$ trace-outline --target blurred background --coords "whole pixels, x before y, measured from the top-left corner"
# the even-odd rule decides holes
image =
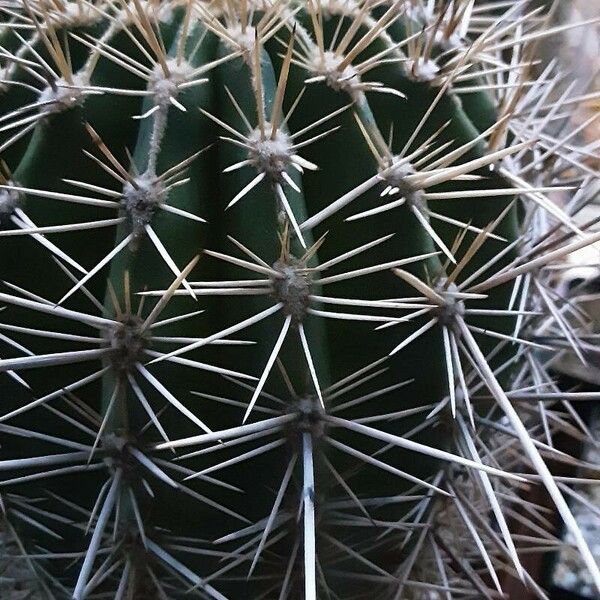
[[[600,116],[600,0],[560,0],[556,3],[541,0],[536,2],[552,12],[552,22],[557,26],[579,23],[585,23],[580,26],[568,29],[542,42],[538,50],[544,66],[555,58],[559,61],[558,70],[565,74],[561,89],[574,82],[573,96],[583,97],[570,117],[557,124],[556,137],[560,138],[581,126],[595,116]],[[569,297],[592,318],[591,344],[597,346],[599,350],[591,353],[590,363],[584,367],[573,355],[565,354],[555,366],[557,371],[566,375],[568,383],[576,385],[580,382],[595,390],[600,389],[600,274],[600,244],[583,250],[568,257],[573,268],[562,272],[557,283],[562,294]],[[552,600],[600,599],[568,536],[563,536],[564,546],[558,556],[550,560],[540,561],[540,581],[550,587]],[[598,192],[593,200],[576,214],[576,220],[581,225],[596,221],[589,230],[600,231],[600,117],[582,128],[572,143],[585,150],[579,158],[588,168],[590,176],[597,180]],[[575,491],[581,497],[571,505],[597,561],[600,565],[600,485],[583,485]],[[582,460],[596,465],[600,464],[600,406],[581,406],[582,415],[595,435],[596,444],[586,443],[580,450]],[[510,597],[529,600],[529,593],[513,581]],[[570,474],[599,479],[598,470],[594,472]],[[567,198],[558,196],[552,199],[564,206]]]

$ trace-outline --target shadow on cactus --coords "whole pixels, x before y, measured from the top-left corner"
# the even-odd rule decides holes
[[[541,599],[546,593],[521,562],[534,545],[554,552],[561,542],[548,532],[547,508],[527,501],[528,491],[541,486],[563,520],[599,590],[600,571],[565,499],[575,499],[567,480],[552,475],[553,464],[580,462],[555,448],[555,435],[588,436],[571,403],[591,396],[558,389],[544,353],[570,350],[586,361],[580,338],[588,318],[566,319],[572,309],[552,286],[552,272],[566,255],[600,240],[573,218],[592,197],[593,179],[574,134],[555,127],[580,99],[560,91],[554,64],[534,78],[536,40],[557,33],[527,1],[505,9],[472,2],[350,1],[43,2],[22,0],[1,5],[0,48],[0,251],[0,379],[1,385],[0,578],[10,598],[176,598],[256,598],[502,598],[508,577],[519,579]],[[552,198],[566,196],[565,209]]]

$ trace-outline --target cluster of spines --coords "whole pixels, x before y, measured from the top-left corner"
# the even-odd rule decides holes
[[[217,583],[227,589],[247,579],[266,597],[316,596],[375,584],[393,599],[433,593],[448,597],[501,594],[500,568],[516,574],[543,597],[543,592],[521,566],[517,544],[506,520],[521,490],[501,483],[543,480],[595,575],[593,560],[562,496],[569,489],[552,478],[540,455],[557,458],[552,432],[568,429],[587,434],[571,407],[569,395],[558,391],[538,350],[555,349],[556,338],[584,359],[580,342],[543,270],[572,251],[598,241],[573,224],[572,214],[585,205],[585,191],[562,211],[545,194],[571,190],[573,176],[561,187],[565,165],[588,175],[578,157],[589,151],[571,145],[575,131],[555,139],[544,131],[574,99],[566,92],[554,106],[545,105],[555,83],[549,66],[539,79],[524,80],[531,65],[527,44],[554,31],[529,27],[540,11],[513,8],[503,15],[508,24],[465,1],[439,8],[417,2],[309,2],[303,19],[292,2],[188,3],[179,9],[180,28],[169,55],[157,7],[137,2],[107,6],[76,3],[80,11],[99,13],[110,25],[100,36],[76,32],[71,36],[91,52],[80,71],[73,71],[51,15],[76,13],[74,5],[19,3],[4,10],[23,22],[48,49],[50,59],[34,51],[32,39],[6,55],[10,71],[17,64],[51,78],[35,102],[3,116],[9,136],[1,148],[8,151],[55,113],[87,105],[83,95],[143,96],[140,133],[131,158],[109,140],[111,128],[84,126],[85,152],[113,181],[113,188],[71,178],[66,183],[95,194],[90,197],[19,181],[31,168],[4,169],[0,201],[9,224],[3,235],[27,235],[53,256],[71,284],[59,297],[46,297],[15,285],[0,297],[7,305],[93,327],[97,335],[65,332],[44,320],[44,330],[6,322],[2,339],[20,355],[0,362],[17,386],[30,390],[24,370],[101,361],[101,368],[2,414],[0,425],[7,436],[30,437],[74,451],[4,460],[2,470],[34,469],[1,482],[6,487],[74,473],[108,472],[91,513],[52,490],[49,496],[85,516],[86,526],[73,517],[73,526],[90,534],[70,591],[51,569],[45,572],[55,591],[79,598],[148,593],[170,598],[191,588],[202,597],[224,598]],[[257,464],[276,450],[285,456],[270,512],[257,521],[208,544],[148,525],[153,480],[245,522],[249,520],[179,480],[182,476],[232,491],[232,485],[209,475],[229,466]],[[307,332],[309,314],[316,322],[341,321],[398,332],[389,356],[401,355],[423,336],[440,333],[444,397],[381,414],[374,401],[406,387],[384,356],[364,356],[361,368],[332,384],[315,354],[324,334],[322,324]],[[222,170],[244,174],[226,187],[228,209],[260,192],[279,256],[257,254],[255,243],[267,250],[269,239],[233,219],[230,241],[245,258],[203,246],[200,207],[220,216],[204,197],[190,211],[172,204],[173,194],[195,180],[190,172],[206,144],[182,139],[176,111],[183,114],[184,130],[202,116],[225,130],[218,157],[242,157]],[[336,133],[338,126],[318,134],[319,127],[341,115],[368,150],[371,176],[308,217],[297,173],[321,166],[296,152]],[[311,232],[341,213],[348,222],[381,215],[395,219],[404,204],[423,251],[340,271],[337,264],[359,260],[391,240],[392,233],[337,250],[329,235],[312,241]],[[385,64],[396,64],[414,85],[431,85],[430,104],[400,150],[393,151],[394,132],[381,132],[366,94],[388,94],[403,108],[400,96],[413,94],[366,75]],[[251,389],[250,400],[216,395],[207,378],[198,378],[198,398],[243,410],[243,425],[217,418],[216,432],[208,428],[203,411],[190,410],[147,362],[186,366],[227,378],[228,385]],[[526,212],[522,234],[488,262],[482,258],[486,240],[507,240],[496,232],[514,206],[509,202],[480,228],[429,203],[519,195]],[[216,330],[161,337],[159,328],[196,318],[198,311],[170,309],[177,297],[238,297],[261,310]],[[323,83],[344,98],[341,106],[288,134],[302,99],[283,112],[288,80],[300,68],[307,87]],[[440,136],[457,122],[442,122],[423,137],[437,106],[456,120],[462,115],[454,93],[481,109],[489,93],[499,99],[498,121],[464,134],[458,147]],[[37,224],[18,202],[25,196],[114,209],[114,218],[72,223]],[[117,241],[90,267],[46,238],[47,234],[119,226]],[[391,270],[412,297],[349,298],[323,294],[329,285]],[[254,343],[262,347],[243,350],[266,358],[260,373],[216,366],[181,355],[218,345],[241,347]],[[207,79],[234,81],[220,66],[239,62],[243,100],[223,84],[217,91],[238,125],[215,116],[211,98],[199,93],[188,107],[180,97],[184,90],[201,90]],[[5,423],[34,410],[45,410],[87,438],[87,443]],[[90,66],[104,58],[145,83],[120,89],[90,79]],[[229,279],[189,281],[200,252],[235,267]],[[361,486],[381,472],[416,485],[379,498],[351,484],[356,473]],[[21,334],[100,346],[91,350],[33,352],[19,342]],[[154,220],[160,210],[186,222],[178,247],[168,249]],[[439,460],[422,472],[401,469],[402,460],[379,457],[394,446]],[[203,433],[171,441],[163,408],[179,413]],[[229,338],[278,317],[276,335],[238,340]],[[476,304],[498,286],[514,282],[507,305]],[[352,214],[343,210],[371,191],[380,189],[383,202]],[[283,54],[277,82],[265,56],[265,45],[282,43]],[[105,303],[87,288],[109,264],[111,271]],[[137,61],[112,46],[118,32],[127,34],[143,57]],[[514,327],[497,332],[470,322],[479,317],[508,317]],[[164,459],[164,449],[214,443],[175,461]],[[101,379],[102,401],[91,406],[76,395]],[[224,560],[214,569],[194,559],[200,577],[173,554]],[[212,62],[197,58],[213,33],[222,53]],[[515,448],[524,449],[534,475],[515,475],[522,465],[510,459]],[[256,439],[260,444],[220,462],[209,457]],[[436,219],[461,231],[450,244],[431,222]],[[412,439],[435,429],[444,432],[442,446]],[[490,167],[491,187],[464,189]],[[502,340],[488,355],[480,348],[479,334]],[[211,518],[200,512],[193,531],[212,530]],[[74,558],[23,548],[23,557]],[[206,455],[210,460],[188,469],[178,461]],[[447,520],[460,523],[462,539],[447,535]],[[530,527],[535,532],[544,512],[532,505]],[[268,392],[271,373],[278,370],[284,386]],[[424,316],[425,320],[408,336],[398,328]],[[62,304],[77,297],[96,306],[66,308]],[[167,403],[159,410],[146,398],[150,389]],[[147,277],[158,261],[171,277]],[[427,259],[427,268],[413,273],[402,267]],[[394,434],[377,424],[411,423]],[[471,537],[478,552],[467,554],[460,544]],[[352,458],[336,468],[334,449]],[[334,254],[319,264],[315,256],[329,246]],[[163,282],[165,289],[142,290],[149,280]],[[394,26],[405,28],[404,42],[394,42]],[[498,382],[507,371],[512,385],[506,393]],[[387,444],[376,451],[359,436]],[[303,143],[295,139],[314,128],[318,132]],[[497,57],[506,49],[513,51],[510,64]],[[178,344],[177,350],[158,352],[160,344]],[[164,439],[157,445],[146,432],[154,430]],[[572,426],[559,411],[547,402],[565,407]],[[528,177],[552,158],[552,168]],[[165,373],[170,385],[178,389],[177,376]],[[325,43],[326,28],[333,29],[333,41]],[[235,542],[228,552],[213,549]],[[374,527],[376,535],[355,534]],[[482,520],[480,506],[493,517]],[[467,234],[476,237],[462,250]],[[158,296],[152,309],[143,302]],[[191,261],[181,269],[179,255]]]

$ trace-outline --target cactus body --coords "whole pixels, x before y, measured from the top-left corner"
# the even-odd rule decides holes
[[[538,349],[580,347],[564,320],[545,268],[575,248],[598,241],[546,196],[567,190],[562,179],[582,177],[553,168],[531,172],[534,161],[566,161],[534,122],[552,123],[552,107],[542,106],[527,90],[547,83],[528,79],[527,39],[545,26],[510,8],[504,26],[491,9],[469,2],[353,1],[48,3],[8,2],[0,39],[6,83],[1,84],[0,275],[0,382],[2,386],[0,512],[9,536],[7,547],[40,584],[32,593],[51,598],[405,598],[494,597],[503,590],[498,573],[504,570],[544,594],[520,561],[526,549],[510,519],[524,487],[538,484],[549,493],[597,584],[600,573],[559,487],[544,460],[558,458],[551,439],[561,429],[583,436],[584,425],[547,402],[568,403],[551,380]],[[530,530],[538,531],[544,512],[530,505]],[[540,393],[534,411],[514,398]]]

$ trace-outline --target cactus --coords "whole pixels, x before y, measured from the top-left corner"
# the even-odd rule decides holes
[[[591,435],[573,407],[573,400],[598,399],[598,394],[559,390],[546,353],[574,353],[584,364],[591,346],[580,339],[588,318],[554,291],[552,272],[565,256],[600,239],[573,218],[593,197],[596,173],[585,161],[595,148],[576,146],[580,128],[563,131],[573,106],[592,98],[561,89],[555,64],[538,67],[536,43],[571,26],[554,26],[529,2],[479,4],[471,0],[310,0],[68,1],[24,0],[0,3],[0,245],[1,519],[7,571],[32,598],[382,598],[501,598],[507,573],[544,599],[542,584],[522,563],[531,546],[554,552],[561,542],[548,531],[547,508],[526,499],[538,487],[559,513],[599,591],[600,570],[566,500],[579,501],[569,479],[554,477],[551,467],[564,463],[597,473],[599,469],[555,448],[558,433],[582,440]],[[550,196],[568,197],[563,209]]]

